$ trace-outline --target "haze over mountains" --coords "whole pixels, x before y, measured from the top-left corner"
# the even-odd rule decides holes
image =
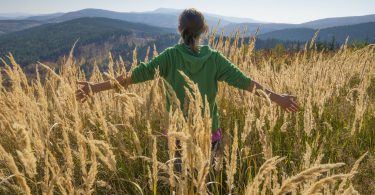
[[[24,19],[31,16],[31,14],[23,13],[0,13],[0,20],[11,20],[20,19]]]
[[[374,22],[375,20],[375,14],[370,14],[372,15],[356,16],[340,17],[321,19],[303,23],[300,25],[301,27],[314,28],[327,28],[337,26],[344,26],[358,24],[363,23]]]
[[[360,41],[375,42],[375,22],[367,22],[369,23],[364,23],[352,25],[339,26],[335,27],[325,28],[319,31],[317,39],[321,41],[330,41],[334,38],[336,42],[341,43],[345,42],[345,41],[348,36],[351,41]],[[291,28],[287,29],[277,30],[259,35],[258,39],[275,39],[283,41],[298,41],[302,42],[310,39],[315,35],[316,30],[308,28]]]
[[[108,51],[120,53],[124,50],[131,51],[136,46],[145,52],[148,46],[155,44],[162,49],[177,42],[179,38],[176,31],[179,13],[183,10],[160,8],[155,10],[146,12],[119,12],[97,9],[87,9],[65,13],[57,13],[31,16],[23,15],[0,15],[0,57],[4,57],[9,51],[15,54],[19,61],[26,64],[40,60],[55,60],[60,56],[66,54],[75,41],[79,38],[78,49],[83,56],[106,55]],[[323,41],[329,41],[333,39],[339,44],[343,43],[349,35],[351,41],[365,41],[371,43],[375,43],[375,14],[371,15],[321,19],[300,24],[270,23],[258,21],[254,19],[223,16],[205,13],[206,19],[210,27],[217,27],[220,20],[219,30],[224,29],[224,35],[233,35],[233,31],[247,29],[247,32],[253,34],[259,26],[260,28],[257,45],[271,40],[272,44],[263,47],[272,47],[279,41],[293,41],[304,42],[311,39],[316,31],[320,29],[318,40]],[[1,21],[1,16],[8,19]],[[132,53],[127,53],[129,58]]]
[[[113,19],[117,19],[137,23],[137,22],[159,27],[176,28],[178,17],[177,17],[182,10],[176,9],[160,8],[153,11],[143,12],[119,12],[97,9],[86,9],[65,13],[58,13],[39,15],[23,18],[25,20],[37,21],[41,24],[50,23],[57,23],[84,17],[101,17]],[[280,30],[290,28],[304,28],[319,29],[332,27],[358,24],[362,23],[375,22],[375,14],[362,16],[356,16],[321,19],[298,24],[273,23],[261,22],[253,19],[245,18],[230,17],[207,13],[205,13],[206,20],[210,26],[217,26],[220,19],[220,27],[224,28],[227,35],[239,28],[242,30],[246,28],[248,31],[253,33],[260,26],[260,34],[271,32],[276,30]],[[6,30],[6,32],[11,32],[14,30]],[[0,27],[0,31],[4,31],[4,29]],[[21,28],[17,30],[24,29],[25,28]],[[15,18],[18,19],[19,15]]]
[[[65,13],[58,13],[34,16],[26,18],[28,20],[36,20],[41,22],[52,23],[56,23],[84,17],[102,17],[127,21],[134,22],[138,22],[147,24],[152,25],[156,25],[160,27],[173,28],[177,28],[178,16],[182,10],[174,9],[160,8],[153,11],[143,12],[119,12],[97,9],[86,9]],[[206,14],[206,20],[210,26],[217,25],[218,21],[221,20],[221,24],[224,25],[229,24],[235,22],[258,22],[255,20],[244,18],[229,17],[212,14]]]

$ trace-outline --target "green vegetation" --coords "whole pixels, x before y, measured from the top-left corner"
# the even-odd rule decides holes
[[[43,23],[41,22],[30,20],[0,20],[0,35],[8,33],[22,30],[30,28],[41,25]]]
[[[133,23],[117,20],[102,18],[82,18],[56,24],[48,24],[19,32],[0,36],[0,57],[4,57],[10,52],[14,55],[16,60],[21,64],[26,65],[39,61],[51,61],[55,62],[61,55],[68,53],[75,41],[79,40],[77,47],[82,49],[76,50],[85,54],[85,49],[90,50],[86,47],[95,47],[96,52],[89,51],[90,55],[95,56],[109,49],[121,47],[123,51],[127,51],[132,50],[133,44],[143,44],[163,34],[172,32],[172,29],[154,27],[138,23]]]

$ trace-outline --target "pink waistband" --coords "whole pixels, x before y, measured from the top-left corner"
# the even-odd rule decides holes
[[[222,136],[222,132],[221,128],[219,128],[213,133],[212,134],[211,138],[212,142],[220,141]]]

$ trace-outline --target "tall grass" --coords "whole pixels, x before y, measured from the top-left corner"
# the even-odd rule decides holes
[[[286,92],[296,95],[302,108],[300,112],[292,114],[283,111],[263,98],[220,84],[218,99],[224,135],[220,150],[215,159],[215,168],[211,167],[211,122],[208,108],[201,112],[205,99],[199,95],[198,86],[187,77],[187,101],[179,102],[171,87],[157,75],[155,80],[124,88],[113,79],[120,74],[127,76],[122,58],[116,61],[109,55],[108,72],[104,74],[96,66],[89,80],[95,83],[110,78],[117,87],[115,91],[104,92],[90,97],[87,103],[81,104],[75,100],[76,80],[85,80],[85,74],[71,54],[58,73],[41,63],[37,67],[37,77],[31,82],[10,54],[9,63],[2,61],[5,66],[0,87],[0,193],[5,194],[209,194],[309,194],[315,193],[332,194],[370,194],[375,192],[375,135],[374,131],[375,123],[374,95],[375,91],[375,45],[355,50],[344,45],[334,55],[316,51],[313,43],[302,52],[276,58],[270,56],[256,57],[254,49],[255,37],[246,44],[238,32],[234,40],[222,37],[216,40],[214,32],[208,41],[212,47],[222,52],[241,69],[253,78],[278,92]],[[181,150],[181,172],[175,172],[176,150]],[[168,96],[173,108],[168,112],[164,102]],[[185,118],[179,104],[185,104],[189,111]],[[168,129],[168,139],[162,135],[163,129]],[[175,140],[181,140],[181,149],[176,147]],[[135,50],[133,66],[137,64]]]

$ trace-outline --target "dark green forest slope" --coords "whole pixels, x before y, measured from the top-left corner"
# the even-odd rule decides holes
[[[42,24],[42,22],[30,20],[0,20],[0,35],[13,32],[22,30],[38,26]]]
[[[343,43],[349,35],[349,39],[351,42],[356,41],[364,41],[371,42],[375,41],[375,22],[369,22],[371,23],[366,23],[353,25],[334,27],[322,29],[319,32],[317,39],[321,41],[330,41],[334,38],[338,43]],[[284,41],[306,41],[311,39],[317,30],[306,28],[292,28],[290,29],[279,30],[263,34],[258,37],[261,39],[276,39]]]
[[[61,56],[67,54],[73,45],[75,41],[79,39],[77,46],[78,54],[94,56],[114,50],[119,51],[119,47],[124,51],[131,51],[135,45],[141,46],[153,41],[162,35],[169,34],[175,31],[174,29],[155,27],[143,24],[104,18],[81,18],[61,23],[53,24],[47,24],[33,28],[0,36],[0,57],[4,57],[10,52],[14,55],[17,61],[21,64],[26,64],[38,61],[55,61]]]

